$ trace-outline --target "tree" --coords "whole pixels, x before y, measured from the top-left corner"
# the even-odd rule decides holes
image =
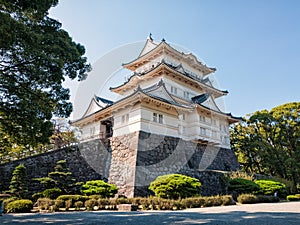
[[[114,197],[117,192],[118,192],[118,188],[113,184],[109,184],[104,181],[100,180],[91,180],[93,181],[88,181],[84,184],[82,185],[81,192],[86,195],[88,196],[93,195],[99,195],[104,198]]]
[[[72,172],[69,171],[69,169],[66,164],[66,160],[60,160],[56,162],[56,165],[53,172],[49,172],[47,177],[37,178],[33,179],[37,181],[38,181],[43,185],[45,189],[59,188],[62,191],[61,194],[68,194],[73,193],[77,186],[76,184],[76,180],[72,176]]]
[[[296,187],[300,182],[300,107],[300,102],[292,102],[275,107],[269,111],[267,110],[257,111],[247,118],[242,122],[231,129],[231,145],[237,154],[244,171],[255,173],[261,173],[282,178],[293,181],[294,187]]]
[[[20,164],[14,169],[11,180],[9,188],[9,192],[12,193],[10,194],[19,198],[25,198],[27,195],[28,189],[27,176],[26,171],[26,167],[22,164]]]
[[[153,191],[157,197],[172,199],[185,198],[200,195],[201,187],[201,183],[198,179],[183,175],[179,174],[167,174],[169,175],[158,176],[154,181],[150,183],[149,190]]]
[[[68,117],[72,110],[72,105],[69,101],[69,89],[63,87],[62,83],[66,78],[83,80],[91,68],[84,56],[85,50],[83,46],[74,42],[67,32],[61,29],[61,24],[48,16],[48,10],[58,4],[58,0],[0,0],[0,110],[0,129],[4,131],[10,142],[27,147],[35,146],[39,143],[47,143],[49,138],[52,134],[52,128],[51,119],[53,115],[60,117]]]

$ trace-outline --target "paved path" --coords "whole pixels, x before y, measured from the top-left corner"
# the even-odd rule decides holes
[[[283,224],[286,225],[300,225],[300,202],[287,202],[285,203],[275,203],[248,205],[242,205],[193,209],[178,211],[155,211],[133,212],[111,212],[106,211],[84,212],[53,213],[41,214],[11,214],[0,216],[0,224],[27,225],[55,224],[68,225],[92,225],[96,224],[103,225],[132,225],[162,224],[166,225],[171,224],[181,225],[204,224],[213,224],[217,225],[226,224],[260,225],[261,224],[266,225],[270,224],[279,225]]]

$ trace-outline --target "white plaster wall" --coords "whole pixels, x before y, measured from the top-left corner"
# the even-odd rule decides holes
[[[128,107],[128,108],[120,110],[117,112],[113,114],[114,121],[113,132],[113,137],[118,136],[130,133],[137,131],[139,131],[141,126],[141,119],[140,114],[141,116],[141,111],[139,107]],[[127,113],[129,115],[128,119],[129,118],[127,122],[126,120],[124,124],[122,121],[122,117],[124,114],[125,118]]]

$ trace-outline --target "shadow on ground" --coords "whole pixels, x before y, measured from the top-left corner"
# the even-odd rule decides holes
[[[281,224],[298,225],[300,220],[300,213],[288,213],[284,212],[280,213],[276,212],[261,212],[251,213],[244,211],[236,211],[224,213],[190,212],[103,212],[100,211],[96,212],[77,212],[42,214],[11,214],[0,216],[0,224],[40,225],[41,224],[82,225],[106,224],[111,225],[131,225],[166,224],[180,224],[184,225],[201,224],[242,224],[244,225],[253,224],[257,225],[262,224]]]

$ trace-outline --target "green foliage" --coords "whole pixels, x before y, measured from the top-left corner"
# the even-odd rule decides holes
[[[279,197],[285,197],[287,193],[285,184],[271,180],[256,180],[255,183],[259,185],[260,189],[257,193],[259,194],[268,195],[274,195],[275,191]]]
[[[27,197],[28,190],[27,179],[26,168],[22,163],[15,168],[13,172],[10,184],[9,189],[10,194],[19,198],[23,198]]]
[[[82,201],[76,201],[74,204],[75,209],[78,210],[84,205]]]
[[[289,195],[285,198],[289,201],[300,201],[300,196],[294,195]]]
[[[117,194],[118,190],[116,186],[113,184],[109,184],[101,180],[91,180],[93,181],[88,181],[84,184],[82,185],[81,192],[86,195],[88,196],[95,195],[99,195],[104,198],[113,197]]]
[[[70,207],[74,206],[74,204],[75,202],[80,201],[84,203],[85,201],[89,200],[89,197],[88,196],[76,195],[62,195],[58,197],[57,200],[61,200],[61,201],[65,202],[65,207],[68,208],[72,208]]]
[[[53,199],[55,199],[62,194],[62,193],[61,189],[57,188],[51,188],[53,189],[48,189],[44,190],[42,194],[44,196],[42,197]]]
[[[37,205],[40,210],[48,210],[55,204],[54,200],[53,200],[49,198],[39,198],[37,201]]]
[[[249,204],[262,203],[266,203],[279,202],[279,198],[274,196],[269,196],[259,195],[257,196],[253,194],[242,194],[238,196],[238,202],[242,204]]]
[[[170,174],[168,175],[158,176],[154,181],[150,183],[149,190],[153,191],[157,197],[172,199],[185,198],[200,195],[201,186],[201,182],[197,179],[183,175],[179,174]]]
[[[40,143],[46,143],[52,132],[52,125],[50,121],[52,115],[60,117],[68,117],[72,110],[72,105],[69,101],[69,90],[61,85],[66,78],[82,80],[86,77],[87,73],[91,68],[84,56],[85,50],[83,46],[74,42],[67,32],[61,28],[61,23],[47,16],[49,9],[57,5],[58,0],[36,1],[14,0],[8,1],[1,1],[0,22],[0,97],[0,115],[1,119],[0,130],[3,129],[8,137],[5,141],[22,146],[33,147]]]
[[[269,111],[265,110],[255,112],[251,116],[235,126],[230,130],[231,142],[231,147],[236,153],[244,171],[252,173],[263,174],[268,174],[272,176],[278,176],[293,182],[293,186],[290,190],[296,190],[297,184],[300,184],[300,141],[300,128],[299,124],[300,110],[300,102],[293,102],[278,106]]]
[[[16,200],[11,202],[7,204],[7,213],[25,213],[30,212],[33,207],[33,204],[31,200],[26,199],[22,199],[20,200]]]
[[[98,201],[95,199],[90,199],[86,201],[85,202],[85,206],[87,210],[93,210],[95,206],[99,205],[98,204]]]
[[[18,200],[18,198],[16,197],[10,197],[4,200],[3,201],[3,207],[2,205],[3,209],[3,212],[7,212],[7,207],[8,203],[12,202],[13,201]]]
[[[228,186],[228,191],[235,191],[238,193],[253,193],[259,191],[260,189],[259,185],[252,181],[246,179],[240,178],[233,178],[235,179],[231,179]]]
[[[61,190],[61,193],[58,194],[67,194],[76,192],[77,185],[76,184],[76,180],[72,177],[72,173],[69,170],[67,166],[66,160],[60,160],[56,162],[55,171],[51,172],[49,172],[47,177],[37,178],[33,179],[37,181],[38,181],[47,189],[51,189],[56,188]]]

